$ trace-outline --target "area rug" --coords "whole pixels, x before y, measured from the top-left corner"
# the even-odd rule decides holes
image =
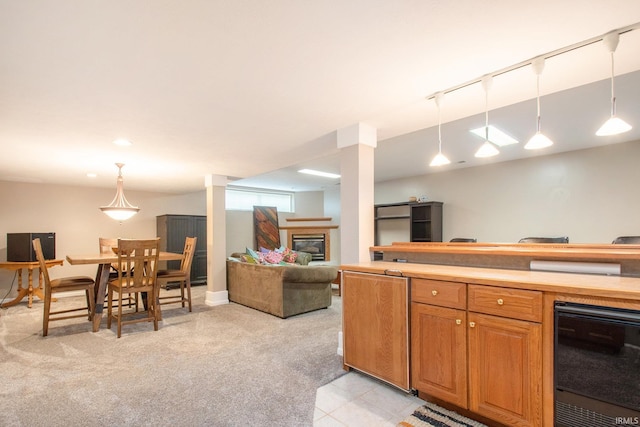
[[[425,427],[429,426],[444,427],[487,427],[486,425],[475,421],[426,401],[424,405],[416,409],[413,414],[398,424],[397,427]]]

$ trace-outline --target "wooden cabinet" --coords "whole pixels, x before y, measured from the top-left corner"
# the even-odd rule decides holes
[[[542,323],[542,292],[519,290],[477,285],[468,285],[468,307],[469,407],[472,411],[510,426],[542,426]]]
[[[542,426],[542,292],[531,291],[426,279],[411,279],[411,386],[419,391],[510,426]]]
[[[342,271],[343,326],[343,353],[345,365],[371,375],[403,389],[409,390],[408,305],[408,279],[403,277],[395,277],[382,274],[367,274]]]
[[[457,405],[463,408],[467,408],[467,394],[466,311],[417,303],[411,303],[411,381],[412,387],[433,396]]]
[[[457,405],[467,409],[467,359],[466,284],[462,283],[422,279],[411,279],[411,383],[412,387],[430,395]]]
[[[196,247],[192,263],[191,274],[191,284],[197,285],[206,283],[207,277],[206,220],[206,216],[182,215],[162,215],[157,217],[157,237],[160,237],[160,251],[183,253],[186,237],[197,237]],[[168,261],[166,265],[167,269],[180,269],[180,261]]]

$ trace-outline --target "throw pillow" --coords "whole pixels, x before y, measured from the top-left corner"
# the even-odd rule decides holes
[[[283,259],[283,254],[276,251],[271,251],[264,255],[264,260],[267,262],[271,264],[279,264]]]
[[[246,248],[246,252],[247,256],[253,258],[256,262],[254,263],[261,264],[264,262],[264,256],[262,253],[258,253],[253,250],[249,248]]]
[[[298,254],[294,252],[289,248],[285,247],[281,252],[283,255],[283,261],[289,263],[295,263],[295,262],[297,258]]]

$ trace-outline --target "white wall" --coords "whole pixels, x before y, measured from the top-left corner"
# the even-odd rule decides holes
[[[432,200],[444,202],[443,240],[447,241],[454,237],[475,237],[481,242],[515,242],[525,236],[569,236],[570,243],[609,243],[618,235],[640,235],[640,199],[636,194],[640,179],[640,143],[636,141],[559,154],[433,174],[375,184],[375,204],[406,201],[411,196],[426,195]]]
[[[131,203],[140,207],[141,211],[130,219],[122,223],[112,220],[99,210],[99,206],[110,204],[116,189],[108,189],[9,182],[0,182],[0,260],[5,261],[7,251],[6,234],[16,232],[56,232],[56,258],[63,260],[66,254],[95,253],[98,249],[98,237],[156,238],[156,216],[166,214],[183,214],[202,215],[206,213],[204,191],[180,195],[161,193],[126,191],[126,196]],[[67,275],[95,275],[96,266],[71,266],[66,263],[61,267],[56,267],[51,270],[52,277]],[[14,273],[7,270],[0,270],[0,300],[13,281]],[[26,273],[24,282],[26,286]]]
[[[255,249],[255,239],[253,229],[253,211],[227,211],[227,253],[230,254],[234,252],[245,252],[247,247]],[[286,219],[293,217],[317,217],[323,215],[323,200],[322,192],[300,192],[295,194],[295,213],[284,212],[278,211],[278,223],[280,227],[291,225],[287,223]],[[280,230],[280,236],[281,244],[287,245],[287,234],[286,230]]]
[[[66,254],[92,253],[98,251],[98,237],[156,238],[156,216],[167,214],[206,215],[206,190],[182,195],[125,190],[126,196],[131,203],[142,208],[138,214],[122,223],[112,220],[99,210],[99,206],[110,204],[116,189],[111,189],[23,183],[0,181],[0,261],[5,261],[7,251],[6,234],[16,232],[56,232],[56,258],[63,260]],[[254,247],[253,226],[253,213],[249,211],[226,211],[227,228],[226,233],[227,252],[244,251],[246,247]],[[296,206],[303,213],[295,216],[323,216],[323,192],[296,193]],[[71,266],[65,262],[63,266],[51,269],[52,277],[75,275],[95,276],[96,266]],[[0,269],[0,300],[4,297],[11,285],[15,273]],[[279,225],[286,224],[285,218],[295,215],[291,213],[279,213]],[[286,244],[286,232],[281,232],[282,243]],[[15,294],[16,282],[8,298]],[[23,282],[26,286],[26,273]]]

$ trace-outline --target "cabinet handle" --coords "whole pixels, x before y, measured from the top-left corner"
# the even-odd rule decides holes
[[[461,319],[456,319],[456,323],[457,325],[461,325],[462,322]]]
[[[503,305],[504,303],[503,299],[502,298],[498,298],[500,299],[497,299],[497,304],[499,305]]]
[[[435,296],[439,293],[438,292],[437,290],[432,290],[432,292],[431,292],[433,296]]]
[[[469,325],[472,329],[473,328],[476,326],[476,323],[474,322],[470,322]]]

